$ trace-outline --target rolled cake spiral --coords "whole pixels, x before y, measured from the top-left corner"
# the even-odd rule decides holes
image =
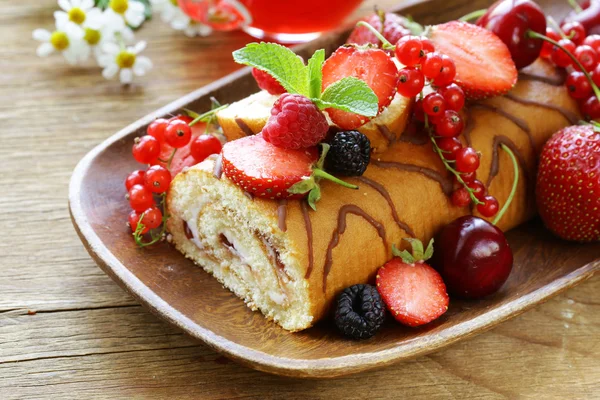
[[[322,182],[322,198],[314,212],[301,200],[279,202],[252,198],[220,173],[218,160],[210,159],[181,173],[175,178],[168,196],[168,208],[171,215],[168,225],[175,246],[245,301],[250,308],[257,309],[287,330],[296,331],[308,328],[326,314],[334,298],[340,290],[353,284],[371,282],[378,268],[391,258],[391,244],[401,245],[402,238],[412,236],[427,242],[443,225],[471,211],[453,206],[448,196],[453,188],[452,179],[427,140],[404,140],[397,131],[386,144],[388,151],[374,155],[365,175],[347,180],[361,187],[355,192],[326,182]],[[545,63],[539,61],[522,73],[519,83],[508,95],[469,105],[467,109],[467,127],[463,136],[482,155],[477,177],[487,185],[491,194],[503,205],[512,187],[514,171],[509,156],[500,149],[502,143],[514,151],[520,166],[520,180],[514,200],[498,224],[501,229],[507,230],[531,218],[535,212],[532,194],[537,154],[546,140],[556,131],[576,121],[579,117],[577,105],[569,96],[557,71]]]

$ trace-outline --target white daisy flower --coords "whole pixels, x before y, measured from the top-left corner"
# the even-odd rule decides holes
[[[181,10],[176,0],[150,0],[154,11],[160,13],[161,18],[164,22],[169,24],[173,29],[184,32],[188,37],[203,36],[209,36],[212,32],[212,28],[206,25],[193,20]]]
[[[35,40],[42,42],[37,49],[37,55],[41,57],[47,56],[55,52],[61,52],[69,64],[74,65],[85,60],[85,47],[83,44],[83,30],[72,24],[67,24],[60,26],[57,24],[56,30],[52,32],[44,29],[37,29],[33,31],[32,35]]]
[[[133,28],[136,28],[144,22],[145,18],[145,6],[141,2],[130,0],[110,0],[106,11],[108,15],[115,15],[121,17],[127,24]]]
[[[105,53],[98,60],[99,64],[104,68],[102,74],[107,79],[111,79],[119,73],[120,83],[127,84],[131,83],[133,79],[133,75],[142,76],[153,67],[151,60],[147,57],[138,55],[146,48],[146,41],[140,41],[135,46],[123,48],[114,43],[105,43],[102,48]]]
[[[209,36],[213,31],[211,27],[207,25],[198,22],[190,19],[189,23],[183,30],[184,34],[189,37],[202,36]],[[173,26],[173,22],[171,25],[174,29],[178,29]]]
[[[58,26],[63,26],[67,24],[72,24],[78,26],[86,26],[95,29],[99,29],[102,24],[102,11],[99,9],[94,7],[94,0],[58,0],[58,4],[63,11],[55,11],[54,15]]]

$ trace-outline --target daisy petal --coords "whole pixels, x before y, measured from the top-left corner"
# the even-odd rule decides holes
[[[102,11],[96,8],[94,8],[88,12],[86,16],[85,27],[88,27],[92,29],[99,30],[101,30],[100,29],[104,23],[104,19]]]
[[[48,30],[44,29],[35,29],[32,33],[33,40],[34,39],[38,41],[45,41],[43,42],[49,41],[51,37],[51,33]]]
[[[190,23],[190,18],[186,15],[179,15],[172,19],[171,24],[170,24],[173,29],[178,30],[182,30],[188,27]]]
[[[144,14],[137,13],[131,9],[128,9],[125,13],[125,18],[128,23],[134,28],[140,26],[144,20]],[[141,4],[139,3],[132,3],[135,4]]]
[[[39,45],[36,51],[37,55],[41,57],[45,57],[52,53],[54,51],[54,47],[49,43],[46,42]]]
[[[134,65],[134,73],[139,76],[143,75],[149,70],[153,67],[153,65],[151,61],[148,57],[140,56],[139,58],[138,56]]]
[[[128,1],[128,11],[131,10],[138,14],[142,13],[143,14],[145,10],[145,6],[140,2],[136,1]]]
[[[146,47],[146,41],[142,41],[144,40],[140,41],[132,48],[132,52],[135,54],[138,54],[143,51]]]
[[[102,76],[107,79],[111,79],[116,75],[119,70],[119,67],[115,64],[110,64],[104,68],[102,72]]]
[[[71,5],[72,7],[76,7],[80,8],[81,6],[81,0],[70,0]]]
[[[106,54],[102,53],[96,46],[95,51],[98,50],[96,53],[97,63],[98,61],[99,66],[103,67],[107,67],[108,66],[112,63],[114,63],[114,59],[115,59],[113,55]]]
[[[68,22],[69,22],[69,18],[67,13],[63,11],[54,11],[54,16],[56,23],[57,28],[59,28],[63,26]]]
[[[200,36],[209,36],[212,32],[213,31],[211,27],[207,25],[201,24],[199,24],[197,28],[197,31]]]
[[[79,7],[85,11],[87,11],[93,8],[94,6],[94,1],[92,0],[82,0]]]
[[[120,79],[121,83],[125,84],[129,84],[132,82],[133,78],[132,70],[128,68],[124,69],[123,68],[120,72]]]
[[[72,8],[71,1],[67,0],[58,0],[58,3],[59,7],[65,11],[69,11]]]
[[[69,22],[65,24],[63,29],[69,38],[73,38],[77,40],[83,39],[84,35],[84,32],[82,28],[76,24],[70,21]]]
[[[125,27],[121,32],[123,39],[126,43],[132,43],[135,39],[134,33],[133,30],[128,27]]]
[[[105,53],[112,55],[115,55],[119,53],[120,49],[120,48],[116,43],[110,42],[108,42],[103,44],[102,49]]]

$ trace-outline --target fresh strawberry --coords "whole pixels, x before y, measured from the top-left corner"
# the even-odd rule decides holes
[[[377,12],[364,18],[363,21],[367,22],[382,34],[390,43],[395,44],[402,36],[410,35],[410,31],[403,25],[405,21],[401,16],[391,13],[386,13],[383,15],[384,21],[384,27],[382,32],[381,29],[381,17]],[[380,45],[381,43],[371,31],[365,27],[361,26],[356,26],[348,38],[346,43],[352,43],[360,45],[371,44]]]
[[[537,181],[536,193],[539,212],[546,226],[558,236],[568,240],[584,242],[595,241],[600,241],[600,129],[589,125],[567,127],[555,134],[545,145],[541,153]]]
[[[397,67],[385,51],[371,48],[361,49],[354,46],[345,46],[337,49],[325,62],[323,66],[323,80],[322,84],[323,90],[333,83],[346,77],[352,76],[362,80],[372,89],[377,96],[380,111],[390,104],[395,94],[398,77]],[[355,129],[367,122],[369,118],[337,109],[326,109],[333,122],[341,128],[347,130]]]
[[[222,159],[223,171],[226,177],[248,192],[258,197],[273,199],[294,198],[303,198],[306,194],[292,194],[287,190],[298,182],[311,176],[313,164],[317,161],[318,151],[316,147],[298,150],[277,147],[264,140],[261,133],[226,143],[222,150]]]
[[[413,249],[413,255],[405,250],[400,252],[394,247],[393,252],[396,257],[389,261],[378,270],[376,278],[377,289],[395,319],[402,324],[413,327],[419,326],[430,322],[436,319],[446,312],[448,308],[449,300],[445,285],[439,273],[425,262],[433,253],[432,241],[428,244],[427,251],[423,252],[423,244],[417,239],[405,239],[411,242]]]
[[[432,27],[429,37],[434,44],[436,50],[448,56],[454,61],[456,68],[455,82],[463,89],[468,98],[476,100],[505,94],[516,84],[518,73],[508,48],[499,37],[484,28],[464,22],[453,21]]]

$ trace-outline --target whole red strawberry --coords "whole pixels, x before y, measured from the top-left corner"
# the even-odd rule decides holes
[[[381,16],[377,12],[364,18],[363,21],[367,22],[383,35],[390,43],[395,43],[402,37],[406,35],[410,35],[410,31],[405,27],[403,26],[404,20],[401,16],[391,13],[386,13]],[[371,44],[380,44],[380,42],[370,30],[363,26],[359,26],[354,28],[346,42],[360,45]],[[384,26],[383,31],[381,31],[381,21],[383,16],[384,22]]]
[[[324,115],[311,100],[304,96],[297,94],[292,94],[284,93],[275,103],[271,111],[271,115],[266,125],[262,131],[264,139],[275,146],[290,149],[297,149],[315,146],[325,138],[329,129],[329,125]]]
[[[587,242],[600,240],[600,135],[599,128],[589,125],[567,127],[555,134],[546,144],[541,152],[537,181],[536,193],[539,212],[546,226],[558,236],[568,240]]]
[[[448,308],[449,300],[445,285],[439,273],[425,262],[433,253],[433,239],[424,252],[423,245],[418,239],[406,239],[412,244],[413,254],[405,250],[400,252],[394,247],[393,252],[396,257],[389,261],[378,270],[376,278],[377,289],[395,319],[402,324],[413,327],[419,326],[430,322],[436,319],[446,312]]]

